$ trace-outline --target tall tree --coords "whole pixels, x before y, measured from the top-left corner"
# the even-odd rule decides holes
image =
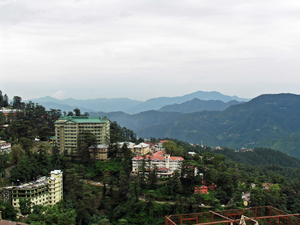
[[[13,221],[17,218],[16,217],[17,212],[10,203],[4,202],[0,200],[0,211],[2,211],[2,219],[8,219]]]
[[[97,146],[97,137],[93,134],[88,131],[84,131],[79,134],[78,143],[78,152],[81,157],[81,161],[84,162],[86,162],[90,160],[91,153],[90,150],[91,150],[90,147],[92,147],[96,148]]]
[[[81,112],[79,108],[76,108],[73,110],[75,114],[75,116],[80,116],[81,114]]]
[[[0,89],[0,107],[2,107],[3,97],[2,91]]]
[[[20,109],[21,108],[21,104],[22,98],[18,96],[14,96],[13,99],[13,105],[12,105],[14,109]]]
[[[21,158],[21,157],[25,155],[25,151],[22,149],[20,145],[15,145],[13,146],[12,146],[10,154],[11,154],[12,159],[11,161],[13,165],[17,165],[19,162]]]
[[[30,199],[24,198],[20,198],[19,200],[20,210],[23,215],[27,215],[31,213],[32,203]]]
[[[27,156],[28,154],[28,157],[31,153],[31,151],[30,151],[33,146],[33,144],[32,140],[31,140],[27,138],[23,137],[21,138],[20,139],[21,144],[23,150],[24,149]]]
[[[69,111],[67,115],[68,116],[74,116],[74,113],[71,111]]]
[[[5,94],[3,98],[3,99],[2,107],[6,107],[10,104],[8,103],[9,99],[8,96]]]

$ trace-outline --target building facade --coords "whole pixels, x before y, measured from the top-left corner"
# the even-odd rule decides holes
[[[106,145],[97,145],[96,147],[92,146],[88,149],[90,149],[90,153],[92,157],[94,157],[95,160],[107,160],[108,158],[108,146]]]
[[[1,140],[0,141],[0,154],[5,153],[9,153],[11,150],[11,143],[6,143],[5,141]]]
[[[150,145],[142,142],[142,143],[133,146],[132,150],[135,155],[145,155],[149,153],[150,149]]]
[[[63,198],[63,174],[61,170],[55,170],[50,172],[50,177],[42,177],[35,181],[16,186],[7,187],[3,193],[3,198],[5,202],[10,202],[15,209],[19,210],[20,206],[19,203],[22,198],[30,199],[34,205],[52,206],[58,202]]]
[[[181,165],[184,159],[181,157],[171,156],[163,151],[158,151],[151,154],[153,155],[148,155],[144,157],[140,156],[137,156],[132,159],[132,172],[133,174],[137,174],[141,169],[140,168],[143,164],[143,160],[145,160],[145,164],[146,170],[150,171],[152,169],[156,166],[158,170],[158,175],[163,177],[166,176],[172,176],[175,170],[181,171]]]
[[[61,116],[55,123],[55,130],[56,140],[57,146],[61,153],[67,151],[68,153],[77,151],[77,143],[80,133],[87,131],[91,133],[97,137],[97,145],[106,145],[109,143],[110,133],[110,123],[109,119],[105,116],[101,119],[100,117],[92,116]]]

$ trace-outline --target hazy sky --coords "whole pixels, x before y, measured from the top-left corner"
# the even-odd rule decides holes
[[[124,0],[120,1],[108,0],[47,0],[0,0],[0,90],[11,98],[16,95],[26,99],[49,95],[58,98],[74,97],[78,99],[127,97],[132,99],[143,100],[160,96],[178,96],[198,91],[218,91],[224,94],[250,98],[266,93],[291,93],[300,94],[300,1],[278,0],[195,0]]]

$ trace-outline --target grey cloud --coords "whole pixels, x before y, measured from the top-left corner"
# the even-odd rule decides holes
[[[30,0],[18,1],[9,0],[0,2],[0,68],[5,76],[2,84],[13,85],[12,81],[25,82],[29,80],[35,83],[42,78],[45,84],[39,82],[40,86],[53,86],[57,88],[42,88],[36,91],[23,89],[23,96],[52,95],[61,90],[65,90],[64,94],[72,96],[76,98],[79,92],[71,89],[79,89],[81,94],[87,97],[128,97],[139,99],[168,95],[178,95],[200,90],[215,90],[242,97],[254,97],[254,95],[263,93],[271,76],[273,84],[265,90],[277,92],[289,91],[296,93],[295,83],[300,84],[297,76],[299,71],[300,5],[298,1],[261,1],[257,0],[247,1],[230,0],[172,1],[133,1],[92,1],[86,0],[46,1]],[[158,91],[145,91],[146,84],[156,86]],[[280,85],[284,76],[291,84]],[[166,83],[175,88],[164,88]],[[64,84],[70,82],[72,87],[68,88]],[[22,91],[22,85],[18,82],[18,89]],[[121,89],[133,85],[135,88]],[[235,88],[242,86],[246,88]]]

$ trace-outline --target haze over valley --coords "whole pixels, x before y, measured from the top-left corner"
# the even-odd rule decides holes
[[[293,156],[300,158],[300,152],[297,146],[300,144],[300,120],[298,116],[300,112],[300,96],[292,94],[269,94],[259,96],[251,100],[240,98],[236,96],[227,96],[215,91],[211,92],[198,91],[198,92],[176,97],[162,97],[150,99],[144,102],[133,100],[127,98],[119,99],[99,99],[80,100],[70,99],[60,100],[49,97],[31,100],[44,105],[49,109],[53,107],[61,109],[66,112],[71,111],[75,108],[79,108],[83,112],[87,112],[92,116],[98,116],[102,117],[105,115],[112,121],[116,121],[122,126],[126,127],[135,131],[139,137],[148,138],[152,137],[159,138],[174,138],[192,143],[198,144],[203,143],[209,146],[226,146],[234,148],[243,148],[266,147],[279,150]]]

